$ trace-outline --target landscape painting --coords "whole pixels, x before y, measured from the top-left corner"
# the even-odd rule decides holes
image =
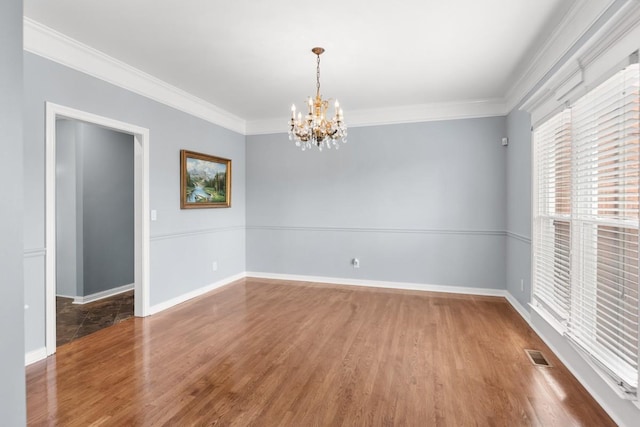
[[[181,149],[181,209],[200,208],[230,207],[231,193],[231,160]]]

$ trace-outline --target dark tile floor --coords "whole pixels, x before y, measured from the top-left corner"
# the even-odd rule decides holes
[[[73,304],[73,298],[56,297],[57,309],[57,320],[56,324],[57,342],[57,346],[67,343],[73,340],[90,334],[106,327],[111,326],[133,316],[134,312],[134,291],[130,291],[107,298],[85,304]]]

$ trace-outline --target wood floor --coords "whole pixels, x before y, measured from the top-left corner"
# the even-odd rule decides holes
[[[253,279],[243,279],[227,287],[145,319],[134,318],[59,347],[56,355],[27,368],[28,425],[103,426],[200,425],[241,426],[608,426],[614,423],[504,299]],[[522,350],[540,349],[555,367],[534,367]]]

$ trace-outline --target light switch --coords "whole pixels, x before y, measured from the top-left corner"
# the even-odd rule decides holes
[[[151,210],[151,221],[156,221],[157,219],[157,211],[155,210]]]

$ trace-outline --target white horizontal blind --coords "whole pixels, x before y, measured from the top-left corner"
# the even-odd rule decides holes
[[[570,296],[570,225],[571,203],[571,114],[568,109],[554,116],[535,130],[533,138],[534,143],[535,187],[533,230],[534,237],[533,294],[535,302],[544,306],[546,310],[560,321],[568,319]]]
[[[572,258],[570,312],[567,334],[604,368],[628,392],[635,393],[638,383],[638,232],[640,220],[639,200],[640,186],[640,97],[639,93],[640,75],[638,64],[633,64],[618,73],[577,101],[572,108],[572,136],[573,144],[571,240]]]

